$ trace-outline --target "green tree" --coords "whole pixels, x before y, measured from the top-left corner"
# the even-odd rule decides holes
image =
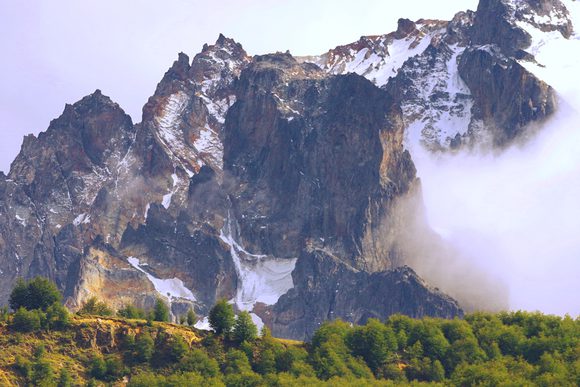
[[[94,353],[89,362],[89,373],[92,377],[100,380],[104,380],[106,376],[107,370],[107,366],[104,358],[99,354]]]
[[[226,355],[226,359],[225,363],[224,372],[226,374],[238,374],[246,372],[251,372],[251,366],[247,356],[243,351],[236,349],[231,349]]]
[[[276,372],[276,358],[273,350],[269,349],[265,349],[260,353],[258,358],[256,362],[256,371],[263,375]]]
[[[53,329],[62,329],[67,328],[70,324],[70,315],[68,309],[59,302],[56,302],[48,308],[46,313],[47,319],[47,324],[48,328]]]
[[[153,309],[154,314],[153,319],[154,321],[165,322],[169,321],[170,315],[169,307],[167,305],[161,298],[157,298],[155,303],[154,310]]]
[[[171,338],[168,343],[167,354],[169,359],[173,362],[179,362],[185,355],[189,351],[189,347],[185,340],[181,336],[177,335]]]
[[[28,310],[21,306],[16,312],[13,317],[11,325],[11,328],[16,331],[25,332],[31,332],[39,330],[45,317],[44,313],[38,310]]]
[[[347,334],[346,341],[353,355],[362,357],[373,372],[377,375],[379,370],[386,361],[389,354],[397,349],[397,339],[395,334],[391,328],[386,326],[376,319],[369,319],[367,323],[364,327],[357,327],[353,329]]]
[[[46,278],[42,277],[36,277],[28,282],[21,279],[18,280],[11,293],[9,301],[10,306],[13,310],[17,310],[21,307],[29,310],[38,309],[45,310],[50,306],[56,302],[60,302],[62,297],[58,289],[55,284]]]
[[[187,317],[186,315],[187,320],[187,324],[190,326],[194,326],[197,320],[197,317],[193,309],[190,308],[187,313]]]
[[[27,359],[20,355],[16,355],[15,360],[14,367],[17,372],[25,378],[27,379],[30,377],[32,370],[32,363]]]
[[[214,305],[210,311],[209,316],[209,321],[210,325],[217,335],[228,334],[231,330],[234,324],[235,315],[233,308],[225,299],[221,299]]]
[[[241,311],[238,315],[235,321],[232,334],[234,340],[240,343],[246,341],[250,342],[255,340],[258,335],[258,331],[256,326],[253,322],[250,314],[246,311]]]
[[[179,365],[179,369],[183,371],[190,372],[195,372],[207,378],[212,377],[218,376],[219,372],[219,366],[216,360],[209,357],[206,352],[198,349],[194,348],[186,354],[181,360]]]
[[[34,363],[32,365],[30,380],[31,384],[35,386],[47,386],[54,385],[54,380],[55,378],[54,371],[51,365],[45,358],[45,348],[42,344],[36,348],[33,354]]]
[[[136,359],[141,362],[146,362],[150,361],[153,355],[154,351],[154,342],[149,332],[145,331],[136,337],[135,342],[135,351]]]

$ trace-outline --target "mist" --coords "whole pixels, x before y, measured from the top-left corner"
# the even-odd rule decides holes
[[[546,313],[579,315],[580,310],[580,86],[577,82],[577,72],[580,67],[580,37],[576,34],[570,41],[558,37],[551,41],[542,42],[535,58],[545,67],[531,64],[525,66],[556,89],[559,99],[558,111],[549,119],[530,132],[534,135],[502,152],[465,151],[455,154],[432,154],[418,145],[410,148],[421,181],[425,216],[429,225],[458,255],[451,258],[452,263],[431,258],[416,270],[429,280],[431,275],[428,262],[444,262],[445,268],[434,271],[456,270],[458,264],[480,271],[476,274],[469,272],[468,276],[475,276],[491,287],[486,289],[475,285],[465,287],[470,296],[485,296],[485,291],[506,285],[508,306],[512,310],[538,310]],[[448,291],[461,301],[462,292],[456,286]],[[439,278],[440,286],[445,290],[450,284]]]

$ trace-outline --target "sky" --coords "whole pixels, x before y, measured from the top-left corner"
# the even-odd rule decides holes
[[[22,1],[0,0],[0,85],[0,171],[8,172],[10,164],[18,152],[24,135],[46,130],[50,121],[62,113],[65,103],[73,103],[98,89],[118,103],[137,122],[141,122],[141,108],[179,52],[184,52],[192,58],[205,43],[214,43],[220,32],[241,43],[250,54],[261,54],[287,50],[296,55],[320,54],[338,45],[353,42],[363,35],[382,34],[394,31],[399,16],[411,19],[430,18],[450,19],[457,11],[476,8],[477,0],[450,1],[412,0],[405,1],[367,0],[295,0],[291,1],[257,0],[132,0],[38,0]]]

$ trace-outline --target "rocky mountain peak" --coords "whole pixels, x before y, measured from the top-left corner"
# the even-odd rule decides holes
[[[399,18],[398,21],[397,26],[397,30],[393,33],[393,37],[397,39],[402,39],[406,37],[414,31],[416,30],[416,24],[412,21],[408,19],[404,18]]]
[[[560,0],[480,0],[471,33],[473,44],[483,45],[488,44],[497,44],[505,54],[519,58],[526,56],[522,51],[528,48],[531,43],[531,37],[524,25],[528,24],[544,32],[559,31],[566,39],[571,36],[573,29],[568,10]]]

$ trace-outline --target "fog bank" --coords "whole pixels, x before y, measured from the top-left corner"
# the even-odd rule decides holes
[[[464,151],[458,154],[435,155],[418,146],[413,146],[411,150],[422,184],[425,211],[429,225],[460,254],[462,260],[481,269],[482,276],[488,276],[506,284],[509,295],[510,309],[539,310],[546,313],[579,315],[580,311],[580,89],[577,72],[580,68],[580,35],[575,35],[569,42],[555,35],[536,43],[536,58],[544,67],[528,64],[527,68],[556,89],[559,96],[559,107],[555,115],[541,126],[531,139],[499,153]]]

